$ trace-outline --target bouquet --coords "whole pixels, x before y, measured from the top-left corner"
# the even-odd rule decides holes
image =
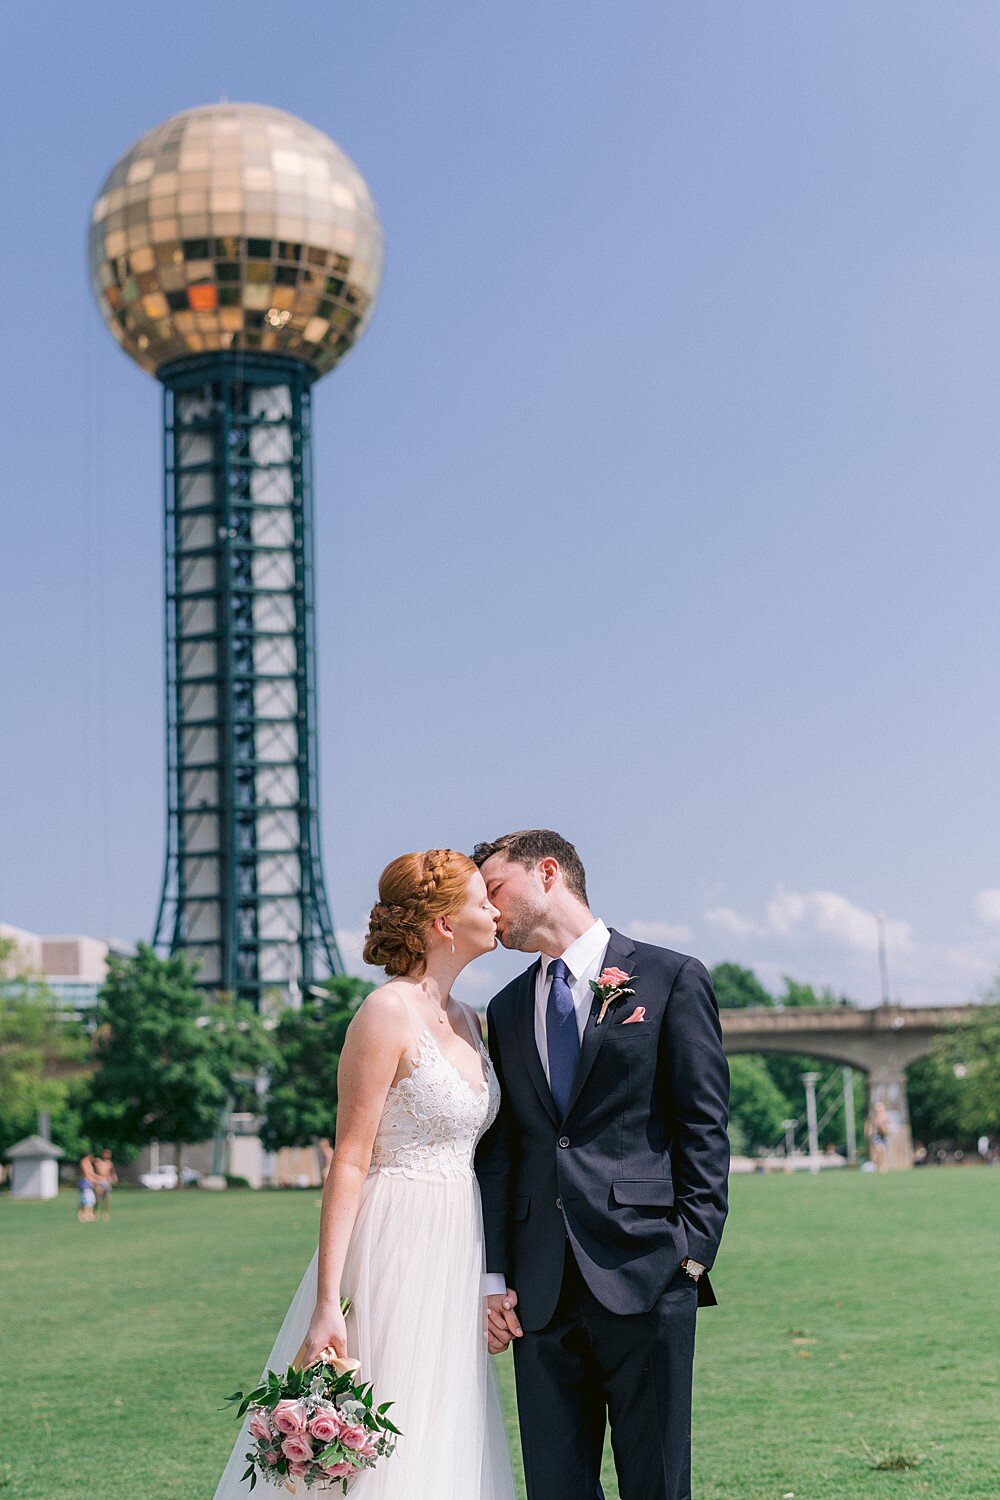
[[[309,1490],[329,1491],[338,1483],[345,1494],[352,1476],[391,1454],[400,1432],[385,1415],[392,1401],[375,1406],[372,1386],[359,1381],[357,1361],[341,1359],[328,1346],[317,1361],[301,1369],[291,1364],[283,1377],[269,1369],[260,1385],[248,1394],[238,1391],[226,1399],[238,1403],[240,1420],[250,1410],[249,1431],[255,1446],[245,1454],[249,1464],[241,1478],[254,1488],[259,1474],[267,1483],[293,1489],[292,1481],[301,1479]]]

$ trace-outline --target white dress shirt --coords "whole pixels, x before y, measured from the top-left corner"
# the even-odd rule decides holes
[[[610,938],[610,931],[601,919],[597,920],[560,955],[569,971],[579,1036],[581,1043],[594,996],[589,984],[600,974]],[[550,1078],[548,1061],[546,1017],[549,990],[551,985],[549,969],[554,957],[542,955],[535,986],[534,1028],[536,1045],[547,1082]],[[503,1294],[506,1289],[504,1277],[497,1273],[483,1273],[481,1286],[483,1295]]]
[[[574,1002],[579,1037],[581,1042],[594,997],[589,981],[596,980],[603,967],[603,961],[610,939],[609,929],[600,918],[588,929],[569,946],[561,956],[570,972],[570,986]],[[535,986],[535,1042],[546,1078],[550,1082],[547,1046],[547,1005],[551,981],[549,970],[554,958],[543,955]]]

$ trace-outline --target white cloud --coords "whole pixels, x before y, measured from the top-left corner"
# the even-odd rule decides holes
[[[756,935],[764,930],[756,924],[730,908],[720,906],[704,911],[704,918],[711,926],[728,935],[738,938],[744,938]]]
[[[761,918],[721,905],[705,908],[697,933],[695,950],[710,963],[728,959],[754,969],[764,984],[774,992],[780,991],[784,974],[853,997],[863,1006],[878,1004],[881,998],[877,915],[834,890],[797,891],[780,888],[767,901]],[[1000,890],[980,892],[973,903],[982,925],[976,932],[971,925],[961,939],[924,939],[915,934],[912,924],[897,917],[886,922],[886,941],[892,998],[906,1005],[961,1004],[979,998],[1000,966],[997,929],[1000,925]]]
[[[839,893],[828,891],[795,892],[781,889],[766,905],[764,922],[759,922],[729,907],[719,906],[707,909],[703,914],[704,920],[717,931],[734,938],[777,938],[790,940],[827,939],[837,946],[865,953],[875,951],[877,946],[877,920],[875,914],[857,905]],[[886,943],[897,950],[908,949],[912,942],[912,929],[909,923],[896,920],[886,922]]]
[[[641,942],[647,942],[672,948],[684,948],[693,942],[694,934],[691,928],[683,924],[672,924],[660,922],[633,921],[628,924],[627,933]]]
[[[766,931],[779,936],[820,935],[857,952],[871,952],[877,945],[877,915],[857,905],[838,893],[821,890],[803,893],[782,891],[768,903]],[[909,923],[899,921],[886,921],[886,944],[897,950],[908,949],[912,942],[912,929]]]
[[[1000,889],[983,889],[974,897],[974,907],[976,916],[980,922],[990,926],[1000,926]]]

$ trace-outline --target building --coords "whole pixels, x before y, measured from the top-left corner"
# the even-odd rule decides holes
[[[46,936],[0,922],[0,938],[13,940],[15,967],[42,980],[52,992],[61,1010],[85,1019],[95,1006],[98,992],[105,978],[108,954],[113,953],[125,955],[132,951],[130,946],[117,939],[103,939],[81,934]]]
[[[15,1144],[5,1154],[7,1161],[11,1163],[12,1176],[11,1191],[13,1198],[48,1199],[57,1196],[59,1164],[64,1155],[62,1149],[40,1135],[33,1135]]]

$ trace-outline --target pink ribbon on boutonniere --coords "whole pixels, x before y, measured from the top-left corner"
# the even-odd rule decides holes
[[[601,1024],[610,1005],[629,995],[634,995],[635,991],[626,986],[631,976],[626,972],[614,967],[606,967],[596,981],[590,981],[590,989],[601,999],[601,1006],[595,1024]]]

